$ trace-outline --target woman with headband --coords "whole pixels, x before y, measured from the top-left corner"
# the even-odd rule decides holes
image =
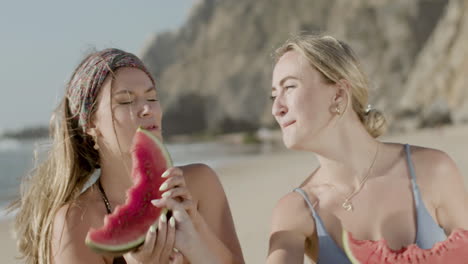
[[[267,264],[302,263],[306,254],[314,264],[346,264],[350,263],[343,250],[341,239],[343,229],[351,232],[355,238],[362,240],[376,240],[385,239],[391,249],[397,249],[415,243],[420,247],[426,249],[443,240],[456,228],[468,229],[468,196],[459,171],[450,157],[442,151],[405,144],[385,143],[376,139],[385,129],[385,119],[381,113],[368,105],[368,83],[355,55],[348,45],[329,36],[299,36],[288,41],[277,50],[272,83],[272,113],[282,130],[283,141],[287,148],[315,153],[320,166],[309,175],[300,186],[280,199],[274,210],[270,238],[270,247]]]
[[[165,207],[173,211],[173,216],[167,219],[164,214],[160,217],[157,230],[149,229],[145,243],[136,250],[118,258],[107,257],[94,253],[85,244],[85,237],[90,227],[102,227],[104,216],[125,202],[127,189],[132,186],[130,172],[131,164],[130,145],[136,129],[140,126],[149,130],[157,137],[162,138],[161,129],[162,112],[158,99],[158,88],[153,78],[141,61],[135,55],[116,49],[106,49],[87,56],[75,70],[67,86],[65,96],[51,119],[52,146],[46,159],[36,167],[30,178],[23,183],[21,197],[17,204],[19,211],[15,220],[15,227],[19,249],[27,263],[162,263],[181,263],[185,260],[191,263],[244,263],[226,196],[217,176],[207,165],[195,164],[170,168],[164,173],[167,178],[164,198],[151,206]]]

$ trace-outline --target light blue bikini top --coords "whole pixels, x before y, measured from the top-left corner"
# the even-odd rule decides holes
[[[406,157],[411,177],[413,195],[415,202],[417,227],[416,234],[416,243],[420,248],[425,249],[432,248],[435,243],[446,240],[446,236],[444,231],[432,218],[423,202],[416,180],[416,176],[411,158],[410,147],[407,143],[405,146]],[[351,264],[343,250],[339,247],[328,233],[320,217],[316,212],[313,205],[304,191],[300,187],[293,190],[302,195],[311,211],[315,222],[318,237],[319,247],[318,259],[317,264]]]

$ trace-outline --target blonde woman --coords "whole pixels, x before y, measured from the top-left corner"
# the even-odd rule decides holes
[[[130,173],[131,163],[130,144],[137,127],[142,126],[161,138],[161,126],[162,114],[155,81],[141,61],[135,55],[116,49],[107,49],[88,55],[76,69],[69,82],[63,99],[52,119],[52,131],[53,145],[46,160],[37,167],[29,179],[23,183],[21,198],[16,205],[20,208],[15,223],[19,249],[27,263],[162,263],[179,263],[183,261],[193,263],[243,263],[243,258],[224,191],[214,171],[202,164],[193,164],[169,169],[166,173],[166,195],[161,201],[154,201],[154,206],[167,207],[173,211],[173,215],[169,220],[163,215],[159,220],[157,232],[152,229],[148,231],[145,243],[138,249],[119,258],[114,258],[96,254],[85,245],[85,237],[89,227],[102,227],[104,216],[126,201],[125,192],[132,184]]]
[[[321,166],[309,174],[300,187],[282,197],[274,208],[267,264],[292,263],[303,263],[304,255],[308,256],[312,263],[327,264],[346,264],[350,262],[344,253],[341,241],[342,229],[352,232],[357,239],[374,240],[385,239],[391,248],[396,249],[415,243],[422,248],[431,248],[435,243],[444,239],[455,228],[468,229],[468,197],[459,170],[448,155],[438,150],[402,144],[382,142],[376,139],[385,130],[385,119],[381,113],[368,105],[368,83],[356,57],[348,45],[329,36],[309,36],[303,35],[290,40],[277,50],[277,57],[272,79],[272,113],[281,127],[284,144],[291,149],[307,151],[315,154]]]

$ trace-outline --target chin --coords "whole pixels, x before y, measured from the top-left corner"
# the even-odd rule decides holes
[[[297,141],[293,138],[289,137],[288,138],[284,136],[283,137],[283,142],[286,148],[290,149],[295,150],[299,149],[299,145]]]

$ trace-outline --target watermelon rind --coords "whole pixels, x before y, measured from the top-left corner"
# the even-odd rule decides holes
[[[144,235],[139,238],[126,244],[119,245],[115,246],[110,246],[105,244],[101,244],[94,242],[87,238],[86,239],[86,244],[97,253],[113,255],[121,255],[134,249],[137,248],[143,244],[145,240],[145,235]]]
[[[349,234],[344,228],[342,232],[342,237],[343,247],[348,258],[351,262],[353,264],[361,264],[354,256],[349,244]]]

